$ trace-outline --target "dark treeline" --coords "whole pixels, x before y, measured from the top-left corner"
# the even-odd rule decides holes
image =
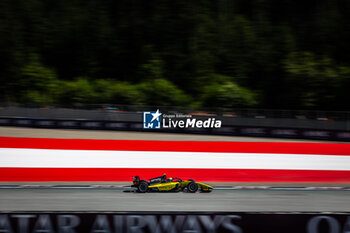
[[[0,102],[36,103],[41,105],[58,104],[69,106],[78,106],[82,104],[110,103],[117,104],[179,105],[197,107],[242,107],[304,109],[350,110],[350,1],[346,0],[204,0],[191,1],[187,0],[165,1],[161,0],[0,0]]]

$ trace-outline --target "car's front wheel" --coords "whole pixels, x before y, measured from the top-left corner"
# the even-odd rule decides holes
[[[188,192],[193,193],[195,193],[198,189],[198,184],[195,182],[194,181],[190,182],[187,186],[187,188]]]
[[[148,183],[145,181],[140,181],[140,182],[137,188],[138,192],[143,193],[147,192],[148,190]]]

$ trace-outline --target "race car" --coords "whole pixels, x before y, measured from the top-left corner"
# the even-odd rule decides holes
[[[184,181],[181,179],[177,177],[171,178],[167,178],[165,173],[163,176],[156,177],[151,179],[148,181],[144,180],[140,180],[140,177],[138,176],[133,177],[133,183],[132,187],[135,187],[137,191],[138,192],[142,193],[156,191],[169,191],[176,192],[183,191],[193,193],[197,192],[199,190],[202,192],[211,192],[213,189],[213,187],[209,185],[203,183],[197,182],[191,179]]]

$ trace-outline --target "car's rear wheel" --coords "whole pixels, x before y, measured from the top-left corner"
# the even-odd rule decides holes
[[[198,189],[198,184],[192,181],[193,182],[190,182],[187,186],[187,188],[188,192],[193,193],[195,193]]]
[[[148,191],[148,183],[145,181],[140,181],[140,182],[137,188],[140,193],[144,193]]]

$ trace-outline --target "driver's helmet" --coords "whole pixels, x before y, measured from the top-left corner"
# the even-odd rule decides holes
[[[166,175],[165,172],[161,178],[161,182],[163,182],[161,183],[166,182]]]
[[[173,178],[171,177],[170,176],[169,181],[173,181]]]

